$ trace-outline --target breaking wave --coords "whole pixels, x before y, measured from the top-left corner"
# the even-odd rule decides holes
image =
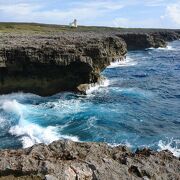
[[[122,67],[133,66],[137,65],[137,62],[135,61],[130,57],[126,57],[126,59],[122,60],[118,60],[114,62],[111,62],[110,66],[106,67],[109,68],[113,68]]]
[[[154,47],[148,48],[145,50],[161,50],[170,51],[177,50],[175,48],[169,45],[165,47],[154,48]]]
[[[171,139],[166,141],[160,140],[158,144],[159,150],[159,151],[164,150],[168,150],[172,152],[174,156],[179,157],[180,157],[180,140],[171,138]]]
[[[87,96],[88,95],[91,94],[96,91],[99,90],[99,89],[104,87],[108,87],[110,83],[108,79],[104,78],[98,83],[97,83],[89,85],[89,87],[86,91]]]
[[[28,113],[28,110],[26,106],[19,103],[15,100],[7,100],[2,104],[1,108],[6,112],[11,113],[18,117],[19,118],[18,123],[17,125],[13,126],[9,129],[9,133],[13,135],[18,137],[21,141],[24,148],[29,147],[37,143],[43,143],[48,144],[56,140],[61,139],[70,139],[74,141],[78,141],[78,138],[74,136],[70,136],[62,135],[58,131],[58,126],[51,126],[43,127],[37,124],[35,124],[25,119],[26,113]]]

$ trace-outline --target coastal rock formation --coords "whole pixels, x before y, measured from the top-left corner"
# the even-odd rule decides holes
[[[126,45],[124,41],[117,37],[105,37],[95,35],[94,37],[88,37],[88,35],[80,35],[76,36],[62,35],[60,36],[38,36],[6,35],[1,37],[0,42],[0,94],[16,91],[30,92],[44,96],[51,95],[65,90],[76,91],[78,86],[81,84],[86,84],[95,83],[99,80],[101,71],[105,69],[111,62],[117,59],[122,59],[126,52]]]
[[[97,179],[102,180],[108,180],[112,179],[116,180],[133,179],[142,179],[146,180],[151,179],[171,180],[169,179],[178,180],[180,177],[180,160],[172,155],[173,154],[168,151],[155,152],[148,149],[138,150],[134,153],[124,146],[110,147],[106,144],[102,143],[86,143],[74,142],[66,140],[56,141],[47,146],[43,144],[34,145],[34,146],[26,149],[12,150],[4,150],[0,151],[0,179],[8,180],[17,179],[38,179],[57,180],[55,179],[64,180],[93,180]]]
[[[167,45],[166,41],[170,41],[178,39],[179,37],[178,31],[163,30],[155,31],[135,30],[137,31],[123,29],[121,30],[112,29],[99,31],[79,31],[78,28],[76,32],[70,31],[61,32],[50,34],[46,34],[40,33],[36,34],[32,33],[22,34],[10,33],[0,34],[0,94],[4,94],[18,91],[29,92],[44,96],[52,95],[61,91],[76,91],[85,93],[90,84],[98,83],[101,79],[100,73],[112,62],[118,59],[122,61],[127,51],[128,50],[143,49],[153,47],[164,47]]]
[[[130,50],[139,50],[148,48],[152,47],[156,48],[161,47],[165,47],[167,46],[167,42],[179,39],[180,37],[178,33],[174,31],[159,31],[155,32],[147,32],[149,33],[143,32],[138,32],[132,33],[134,32],[119,34],[116,35],[119,37],[120,37],[125,40],[125,41],[127,45],[127,49]]]

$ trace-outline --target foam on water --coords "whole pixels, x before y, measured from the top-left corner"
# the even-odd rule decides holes
[[[19,138],[22,142],[24,148],[31,146],[34,144],[39,143],[44,143],[48,144],[54,141],[62,138],[66,139],[70,139],[74,141],[78,141],[78,138],[74,136],[75,137],[70,136],[62,135],[58,131],[58,126],[54,126],[42,127],[40,125],[32,123],[28,121],[24,118],[24,116],[27,111],[27,110],[26,106],[19,103],[15,100],[5,100],[1,107],[5,112],[12,113],[19,116],[19,121],[17,125],[11,127],[9,131],[9,133],[15,136],[19,137]]]
[[[2,117],[0,117],[0,128],[5,128],[7,124],[6,121],[7,120]]]
[[[160,140],[158,144],[159,148],[159,151],[164,150],[168,150],[172,152],[174,156],[180,157],[180,140],[171,138],[170,140],[166,141]]]
[[[114,62],[111,62],[110,66],[106,67],[108,68],[111,68],[124,67],[137,65],[137,61],[136,63],[132,58],[128,57],[125,58],[127,59],[122,60],[118,60]]]
[[[174,42],[169,45],[176,49],[175,51],[165,51],[160,49],[144,51],[129,51],[127,59],[123,62],[117,62],[117,68],[110,68],[105,70],[102,74],[110,80],[104,80],[99,84],[92,85],[87,91],[87,95],[80,95],[68,92],[60,93],[50,97],[41,97],[36,95],[23,93],[15,93],[0,96],[0,148],[14,148],[27,147],[37,143],[49,143],[55,140],[63,138],[77,141],[78,139],[82,141],[106,142],[113,146],[121,145],[125,145],[133,149],[147,147],[157,150],[169,149],[174,155],[179,156],[180,144],[178,140],[180,136],[179,125],[180,127],[179,112],[179,86],[180,78],[179,63],[180,55],[178,51],[180,48],[180,42]],[[169,138],[174,137],[174,139],[168,141],[165,137]],[[138,63],[138,66],[132,66]],[[172,56],[174,61],[171,62]],[[131,66],[127,68],[123,66]],[[133,59],[128,59],[130,57]]]
[[[111,147],[124,146],[125,146],[131,149],[133,146],[127,141],[123,142],[125,143],[117,143],[119,144],[115,143],[109,143],[107,144]]]
[[[132,88],[120,88],[112,87],[111,89],[114,91],[121,93],[123,95],[129,95],[142,97],[146,98],[154,96],[153,95],[150,91],[141,89],[139,88],[134,88],[136,87]]]
[[[105,78],[98,83],[92,84],[88,86],[90,87],[86,90],[86,94],[88,95],[91,94],[96,91],[100,89],[100,88],[107,87],[108,87],[110,83],[108,79]]]
[[[65,114],[69,114],[81,112],[83,111],[84,107],[81,106],[81,102],[80,99],[72,99],[68,100],[64,99],[59,99],[59,100],[52,102],[47,102],[40,105],[43,108],[48,107],[46,108],[50,108],[57,112],[63,113],[65,116]]]
[[[168,45],[168,46],[163,48],[161,47],[157,48],[160,50],[175,50],[172,46]]]
[[[154,48],[154,47],[148,48],[145,50],[159,50],[172,51],[176,49],[169,45],[165,47]]]

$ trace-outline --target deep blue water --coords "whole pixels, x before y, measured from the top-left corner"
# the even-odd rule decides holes
[[[49,97],[42,97],[31,94],[16,93],[2,96],[0,96],[0,148],[9,148],[28,147],[35,143],[43,142],[48,143],[61,138],[67,138],[78,141],[91,141],[106,142],[112,145],[125,144],[134,149],[138,147],[150,147],[156,150],[169,148],[175,155],[180,156],[180,40],[169,44],[168,48],[162,49],[150,49],[142,51],[135,51],[129,52],[125,62],[118,64],[117,63],[106,69],[103,74],[107,79],[105,85],[95,89],[86,96],[83,96],[71,93],[62,93]]]

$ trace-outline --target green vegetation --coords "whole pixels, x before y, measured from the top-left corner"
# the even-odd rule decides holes
[[[29,23],[0,23],[0,32],[6,33],[11,32],[38,32],[45,33],[52,32],[69,31],[101,31],[117,30],[121,28],[102,27],[88,26],[80,26],[77,28],[72,28],[68,26],[64,25],[53,25],[47,24]]]
[[[44,33],[46,34],[55,32],[72,31],[82,32],[93,31],[97,31],[95,32],[102,31],[109,31],[134,32],[143,32],[154,31],[158,31],[158,29],[150,29],[132,28],[121,28],[109,27],[91,26],[78,26],[78,28],[72,28],[66,25],[56,25],[48,24],[30,23],[18,23],[4,22],[0,22],[0,33],[12,33],[10,32],[19,33]]]

